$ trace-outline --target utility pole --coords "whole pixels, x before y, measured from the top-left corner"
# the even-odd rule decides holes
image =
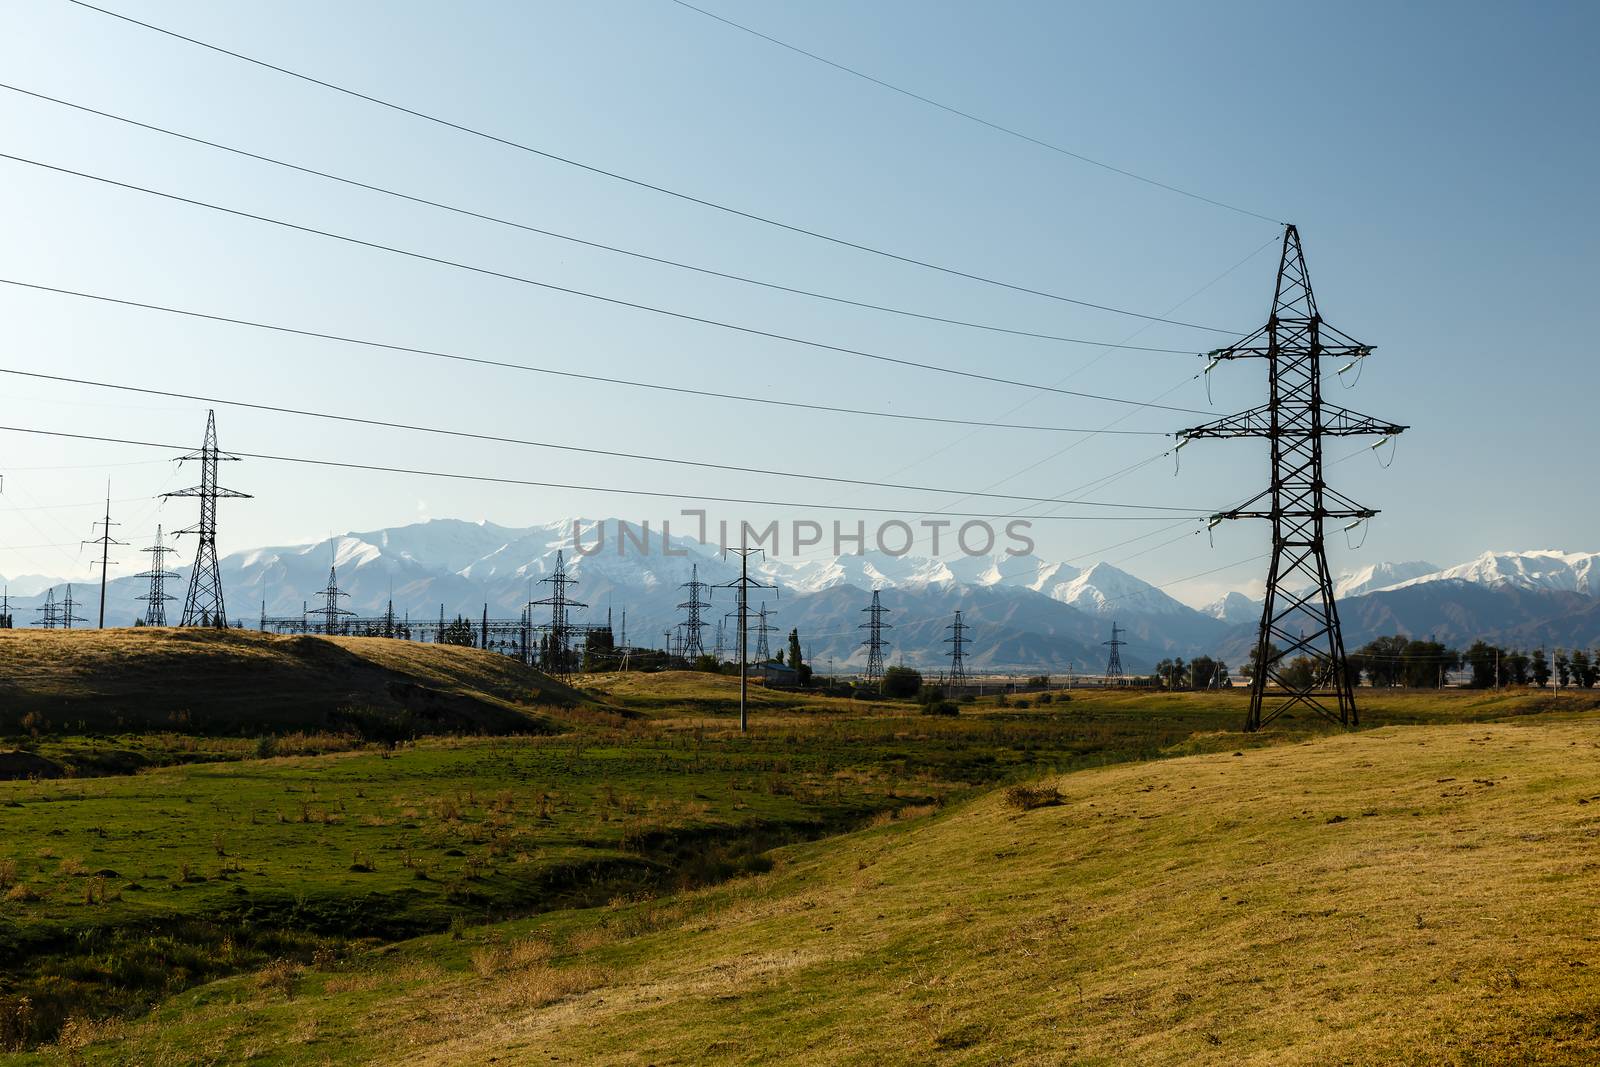
[[[966,674],[964,666],[964,659],[966,640],[966,631],[970,628],[963,622],[961,610],[955,611],[953,624],[946,628],[954,635],[944,641],[951,646],[950,652],[951,664],[949,679],[950,688],[952,693],[959,687],[964,687],[966,683]]]
[[[112,545],[125,546],[126,543],[112,539],[110,532],[111,526],[121,524],[112,522],[109,509],[110,497],[110,485],[108,481],[106,498],[104,519],[95,525],[102,527],[102,536],[81,542],[85,544],[98,544],[102,547],[100,597],[98,623],[98,628],[103,629],[105,625],[105,609],[108,568],[110,564],[109,557],[109,549]]]
[[[884,674],[884,665],[883,652],[890,644],[882,639],[882,631],[893,628],[882,621],[884,616],[891,612],[881,606],[879,590],[873,589],[870,606],[862,610],[869,615],[869,622],[857,627],[868,630],[868,639],[862,643],[869,650],[864,679],[869,683],[876,681],[881,682]]]
[[[1120,686],[1125,684],[1125,677],[1120,655],[1120,648],[1128,643],[1119,639],[1120,629],[1114,620],[1111,640],[1102,644],[1111,648],[1106,671],[1106,686]]]
[[[747,659],[748,637],[748,593],[752,588],[777,590],[775,586],[768,586],[748,578],[748,558],[759,551],[764,556],[764,549],[744,547],[737,549],[724,549],[724,555],[730,551],[739,554],[741,561],[739,578],[716,588],[734,588],[737,596],[737,609],[735,613],[738,621],[738,651],[740,671],[740,732],[748,731],[748,664]]]
[[[140,550],[151,554],[150,569],[134,577],[148,579],[149,585],[147,593],[138,598],[146,602],[145,625],[166,627],[165,602],[175,598],[165,592],[165,581],[178,578],[177,574],[166,569],[165,557],[174,554],[174,550],[164,545],[162,538],[162,528],[158,525],[153,546]],[[262,616],[265,617],[265,605],[263,601]]]
[[[236,461],[240,458],[220,452],[217,441],[214,411],[208,411],[206,432],[201,449],[177,458],[180,462],[198,459],[201,465],[201,483],[197,486],[164,494],[164,497],[192,497],[200,499],[200,514],[198,524],[175,532],[177,536],[193,533],[198,536],[195,560],[180,626],[206,625],[227,626],[225,608],[216,545],[217,521],[217,501],[222,498],[250,498],[247,494],[220,487],[217,482],[219,461]]]
[[[1268,362],[1269,400],[1265,405],[1178,433],[1178,448],[1197,438],[1266,438],[1271,444],[1271,485],[1240,507],[1211,516],[1213,525],[1227,519],[1260,518],[1272,523],[1272,545],[1246,730],[1257,731],[1297,704],[1346,727],[1359,724],[1354,692],[1350,681],[1324,542],[1324,520],[1348,520],[1347,531],[1377,514],[1324,485],[1323,447],[1325,438],[1381,434],[1376,446],[1407,429],[1324,402],[1322,395],[1323,358],[1345,360],[1339,374],[1355,366],[1374,351],[1323,322],[1317,308],[1296,226],[1285,227],[1272,307],[1267,324],[1236,344],[1210,352],[1207,370],[1228,359],[1263,358]],[[1267,682],[1274,682],[1285,696],[1277,706],[1264,710]],[[1288,665],[1302,656],[1311,661],[1310,672],[1289,672]]]

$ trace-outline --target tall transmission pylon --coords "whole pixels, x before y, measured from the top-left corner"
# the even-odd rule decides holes
[[[1119,635],[1123,632],[1114,620],[1111,640],[1102,644],[1110,647],[1106,675],[1106,684],[1112,686],[1122,686],[1126,680],[1119,649],[1128,643],[1121,640]]]
[[[881,606],[879,590],[873,590],[870,606],[862,610],[869,614],[869,621],[857,628],[868,630],[868,639],[862,643],[868,650],[865,678],[867,682],[881,681],[884,673],[884,650],[891,646],[882,638],[882,632],[893,627],[881,621],[890,610]]]
[[[150,568],[135,577],[147,579],[149,584],[147,593],[137,598],[147,603],[144,621],[147,626],[166,627],[167,623],[165,603],[176,598],[165,592],[165,582],[179,578],[176,573],[166,569],[165,560],[167,556],[174,554],[174,550],[163,543],[162,528],[158,525],[153,545],[141,550],[151,555]]]
[[[33,610],[41,616],[37,624],[47,630],[58,628],[60,619],[60,609],[55,598],[55,591],[52,587],[47,590],[45,602]]]
[[[768,635],[775,632],[777,628],[768,624],[770,613],[763,601],[757,613],[758,622],[756,628],[757,635],[756,662],[765,664],[771,660],[770,644]]]
[[[966,644],[968,640],[966,635],[970,627],[963,622],[961,610],[954,612],[954,622],[947,628],[953,635],[944,642],[951,646],[950,653],[951,665],[949,677],[949,683],[952,688],[966,685],[967,679],[964,662]]]
[[[83,622],[88,621],[75,613],[76,603],[73,596],[73,586],[68,583],[58,616],[58,620],[63,629],[72,629],[74,622]]]
[[[547,673],[565,675],[570,673],[570,632],[569,611],[573,608],[584,608],[589,605],[570,599],[568,590],[577,585],[579,581],[566,573],[563,550],[558,549],[554,571],[539,582],[551,585],[551,596],[531,602],[537,606],[550,606],[551,620],[549,627],[549,646],[551,663],[540,664]]]
[[[340,598],[348,598],[351,594],[338,588],[335,567],[331,564],[327,587],[313,594],[324,602],[313,612],[323,617],[324,634],[331,636],[340,633],[344,627],[342,619],[354,616],[355,612],[340,607]]]
[[[729,551],[738,554],[741,560],[739,577],[716,587],[734,589],[737,602],[736,611],[729,614],[737,619],[737,647],[740,671],[740,728],[742,732],[748,730],[748,671],[749,593],[751,589],[772,589],[776,596],[777,586],[768,586],[748,577],[748,558],[758,552],[765,556],[764,550],[742,546],[737,549],[724,549],[724,557]]]
[[[1350,370],[1374,351],[1321,321],[1296,226],[1286,226],[1270,316],[1266,325],[1236,344],[1209,353],[1211,367],[1224,360],[1261,357],[1268,362],[1269,400],[1265,405],[1179,433],[1179,447],[1196,438],[1266,438],[1271,444],[1271,482],[1269,488],[1239,507],[1213,516],[1212,525],[1226,519],[1261,518],[1272,522],[1272,549],[1258,639],[1246,731],[1258,730],[1297,704],[1346,727],[1358,724],[1358,713],[1347,665],[1324,543],[1324,520],[1348,520],[1347,531],[1378,514],[1324,485],[1324,438],[1381,434],[1379,445],[1407,428],[1324,402],[1322,392],[1323,359],[1342,361],[1337,374]],[[1265,708],[1269,681],[1282,693],[1269,710]]]
[[[109,549],[112,545],[125,547],[126,543],[113,538],[110,533],[111,527],[121,523],[114,523],[110,518],[110,486],[108,482],[105,506],[104,519],[94,524],[102,529],[101,536],[81,542],[85,544],[96,544],[102,547],[102,557],[98,564],[101,568],[100,595],[98,619],[98,628],[104,629],[105,624],[105,610],[108,567],[114,564],[109,559]]]
[[[0,588],[0,629],[14,629],[14,621],[9,602],[9,587]]]
[[[726,646],[724,628],[725,620],[720,617],[717,621],[715,631],[715,642],[713,656],[720,665],[724,656]]]
[[[680,651],[683,658],[692,661],[704,654],[703,631],[707,624],[702,621],[702,610],[711,606],[709,602],[701,599],[708,585],[699,581],[697,564],[693,564],[691,572],[691,581],[680,586],[689,591],[688,599],[676,606],[687,613],[685,621],[681,625]]]
[[[198,538],[194,564],[180,622],[182,626],[206,625],[227,626],[227,620],[216,545],[217,519],[217,500],[224,498],[248,498],[249,494],[219,487],[217,479],[219,461],[236,461],[240,458],[220,452],[217,442],[214,411],[208,411],[206,433],[201,449],[177,458],[181,461],[198,460],[201,465],[201,483],[197,486],[164,494],[164,497],[194,497],[200,499],[200,514],[198,524],[176,531],[175,535],[196,534]]]

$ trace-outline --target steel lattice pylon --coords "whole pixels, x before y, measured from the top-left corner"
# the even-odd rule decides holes
[[[1261,437],[1271,442],[1271,487],[1240,507],[1213,516],[1213,524],[1224,519],[1261,518],[1272,522],[1272,551],[1256,653],[1246,730],[1257,730],[1298,704],[1345,726],[1359,723],[1354,692],[1346,661],[1324,541],[1324,520],[1351,520],[1352,525],[1376,515],[1326,486],[1323,479],[1323,438],[1369,434],[1395,436],[1406,428],[1323,402],[1322,393],[1323,358],[1344,360],[1346,370],[1374,350],[1322,322],[1317,309],[1298,232],[1292,224],[1285,231],[1271,314],[1266,325],[1237,344],[1209,353],[1213,363],[1240,358],[1265,358],[1269,369],[1269,400],[1266,405],[1179,433],[1179,446],[1197,438]],[[1276,684],[1282,696],[1266,709],[1267,684]]]
[[[879,590],[873,590],[870,606],[862,610],[869,614],[869,622],[858,627],[869,631],[868,639],[862,643],[868,650],[868,657],[865,671],[865,681],[872,682],[881,680],[884,673],[884,651],[890,644],[882,639],[882,630],[893,628],[882,621],[884,615],[889,614],[889,609],[882,608]]]
[[[1106,684],[1114,686],[1119,686],[1125,684],[1125,676],[1120,654],[1120,648],[1126,644],[1119,636],[1122,631],[1114,620],[1112,631],[1112,640],[1102,643],[1111,649],[1108,659],[1106,674]]]
[[[551,574],[539,580],[541,584],[549,584],[552,588],[552,596],[530,602],[532,606],[550,606],[551,619],[548,629],[550,661],[540,665],[546,673],[568,675],[572,666],[569,648],[571,625],[568,614],[571,608],[587,608],[587,604],[571,599],[567,593],[570,588],[577,585],[579,581],[566,573],[563,550],[558,550],[554,569]]]
[[[166,569],[164,560],[175,551],[162,542],[162,528],[158,525],[153,546],[140,550],[151,554],[150,569],[134,577],[149,580],[148,593],[137,598],[146,602],[145,625],[163,627],[167,625],[165,602],[176,598],[165,592],[166,580],[178,578],[177,574]]]
[[[690,591],[688,599],[676,607],[687,612],[687,619],[680,625],[682,629],[682,656],[691,662],[704,654],[703,631],[707,624],[702,619],[702,609],[712,606],[701,597],[709,585],[698,580],[698,566],[694,563],[691,570],[691,581],[680,586]]]
[[[951,669],[948,682],[952,688],[964,686],[967,680],[964,664],[965,651],[967,640],[966,634],[969,628],[963,621],[961,610],[955,610],[953,624],[945,629],[952,631],[953,637],[944,640],[950,646]]]
[[[218,448],[214,411],[208,411],[206,434],[200,450],[178,457],[180,461],[197,460],[201,462],[201,485],[168,493],[164,497],[194,497],[200,499],[200,518],[196,525],[175,531],[175,536],[198,534],[196,554],[180,626],[204,625],[227,626],[226,614],[216,546],[217,516],[217,501],[222,498],[249,498],[247,494],[219,487],[217,479],[219,461],[235,461],[240,458],[222,453]]]

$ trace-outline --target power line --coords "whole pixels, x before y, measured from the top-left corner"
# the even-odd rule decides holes
[[[1240,332],[1153,316],[1039,290],[874,247],[746,211],[609,170],[417,110],[155,25],[81,0],[69,0],[78,6],[311,84],[482,139],[730,215],[910,265],[1022,293],[1110,313],[1224,334],[1236,334]]]
[[[692,460],[501,436],[475,432],[220,398],[0,367],[0,373],[41,380],[144,394],[253,410],[496,443],[551,449],[591,455],[777,477],[955,495],[964,498],[989,498],[1041,503],[1069,503],[1087,506],[1157,511],[1189,511],[1210,515],[1212,509],[1118,503],[948,489],[841,477],[814,475],[770,469]]]
[[[1013,328],[940,316],[827,294],[675,260],[554,231],[494,215],[422,197],[243,149],[1,82],[0,88],[153,132],[409,202],[591,248],[706,275],[839,304],[953,326],[1041,340],[1123,350],[1190,356],[1190,350],[1119,344]]]
[[[680,6],[805,57],[940,110],[1089,165],[1192,199],[1266,222],[1279,223],[1275,219],[1244,208],[1208,197],[1087,156],[933,99],[857,69],[827,58],[681,0],[671,0]]]
[[[497,476],[435,471],[317,458],[234,451],[228,455],[238,458],[423,477],[656,498],[879,514],[909,514],[907,509],[862,507],[684,493],[538,481]],[[15,426],[0,426],[0,431],[138,447],[170,449],[183,447],[172,444]],[[1190,515],[1101,515],[1049,515],[1041,518],[1065,521],[1167,521],[1175,519],[1194,520]],[[1008,513],[974,513],[942,512],[953,517],[995,519],[1008,519],[1018,517]]]
[[[1125,430],[1088,430],[1079,428],[960,419],[904,413],[885,412],[725,393],[569,371],[340,335],[97,294],[0,277],[0,283],[20,288],[198,319],[408,354],[585,381],[731,401],[868,417],[992,428],[1050,432],[1085,433],[1111,433],[1134,436],[1172,436],[1164,431]],[[14,470],[47,468],[7,468]]]
[[[2,152],[0,158],[120,188],[371,249],[504,280],[703,325],[885,363],[983,381],[1113,403],[1146,406],[1134,401],[1030,383],[810,340],[564,286],[498,270],[405,249],[158,190]],[[1210,414],[1196,409],[1166,408],[1191,414]]]

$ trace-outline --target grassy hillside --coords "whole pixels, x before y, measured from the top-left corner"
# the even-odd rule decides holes
[[[370,737],[403,737],[415,734],[545,732],[556,728],[550,712],[579,705],[579,694],[505,657],[473,649],[370,638],[283,637],[243,631],[135,628],[103,631],[0,630],[0,735],[166,731],[213,736],[254,736],[295,731],[352,732]]]
[[[274,1062],[307,1063],[337,1058],[418,1062],[749,1063],[1588,1063],[1600,1058],[1600,942],[1593,891],[1600,878],[1600,724],[1592,722],[1392,728],[1283,746],[1086,771],[1053,779],[1026,810],[1003,790],[932,816],[915,813],[856,834],[781,851],[774,871],[662,900],[567,912],[417,941],[318,968],[283,968],[213,984],[171,1001],[146,1023],[74,1028],[67,1043],[91,1063],[180,1057],[230,1060],[252,1051]]]

